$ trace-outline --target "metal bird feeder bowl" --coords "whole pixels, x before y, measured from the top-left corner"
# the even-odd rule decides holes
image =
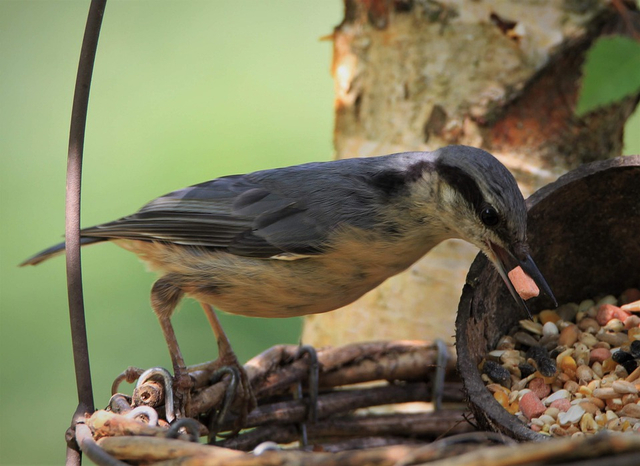
[[[627,288],[640,286],[640,156],[626,156],[586,165],[570,172],[533,194],[528,200],[528,232],[531,254],[553,291],[559,303],[575,302],[605,294],[618,295]],[[533,431],[499,405],[482,381],[478,366],[484,356],[495,347],[499,339],[526,317],[513,300],[499,275],[484,255],[479,254],[470,268],[459,306],[456,324],[456,345],[458,357],[458,370],[463,381],[469,405],[480,427],[502,433],[518,440],[541,440],[549,438]],[[552,306],[545,296],[527,301],[533,315]]]

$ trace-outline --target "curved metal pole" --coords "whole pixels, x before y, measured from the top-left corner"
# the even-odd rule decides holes
[[[82,158],[90,85],[100,29],[107,0],[92,0],[89,10],[79,61],[71,118],[67,171],[66,202],[66,230],[65,228],[67,281],[70,322],[78,399],[78,406],[72,419],[71,430],[74,430],[78,420],[83,419],[86,412],[92,413],[94,408],[84,311],[80,254],[80,199]],[[74,436],[67,436],[68,441],[66,462],[67,466],[77,465],[81,464],[81,454]]]

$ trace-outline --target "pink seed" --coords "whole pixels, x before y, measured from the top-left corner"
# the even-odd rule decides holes
[[[566,398],[562,398],[554,401],[550,404],[550,407],[556,408],[560,411],[562,412],[566,412],[571,406],[571,402],[567,399]]]
[[[528,388],[537,395],[539,399],[541,399],[549,395],[551,390],[550,386],[545,383],[544,379],[540,378],[541,377],[536,377],[529,382]]]
[[[520,400],[519,406],[524,416],[530,419],[538,417],[544,413],[546,409],[545,405],[541,401],[537,395],[532,391],[522,396]]]
[[[630,314],[616,306],[609,304],[603,304],[597,309],[596,320],[600,325],[605,325],[611,320],[615,318],[623,322],[630,316]]]
[[[509,279],[517,292],[524,301],[539,295],[539,289],[533,279],[524,272],[520,266],[518,266],[511,270],[508,274]]]
[[[599,362],[601,363],[610,358],[611,357],[611,353],[609,349],[605,348],[595,348],[590,351],[590,361],[591,363],[595,362]]]

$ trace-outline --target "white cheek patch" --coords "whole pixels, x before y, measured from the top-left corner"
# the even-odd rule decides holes
[[[442,188],[441,194],[441,198],[444,204],[447,205],[452,205],[458,202],[459,200],[457,196],[457,192],[453,189],[447,186],[445,186],[443,190]]]

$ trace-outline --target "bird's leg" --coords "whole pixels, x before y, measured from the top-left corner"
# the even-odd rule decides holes
[[[186,366],[177,341],[173,327],[169,318],[163,316],[159,316],[159,320],[169,351],[175,376],[177,378],[179,374],[185,372]]]
[[[247,374],[243,367],[239,362],[213,308],[208,303],[200,302],[201,305],[212,328],[218,344],[218,356],[216,367],[229,366],[236,367],[240,373],[240,385],[238,389],[241,405],[240,422],[244,423],[246,417],[256,406],[256,401],[251,388]]]
[[[177,340],[170,318],[183,295],[183,291],[172,284],[171,276],[165,276],[154,283],[151,293],[151,301],[152,307],[158,318],[169,350],[174,372],[174,380],[176,392],[176,396],[182,400],[181,404],[184,409],[189,395],[189,391],[193,384],[188,374]]]

